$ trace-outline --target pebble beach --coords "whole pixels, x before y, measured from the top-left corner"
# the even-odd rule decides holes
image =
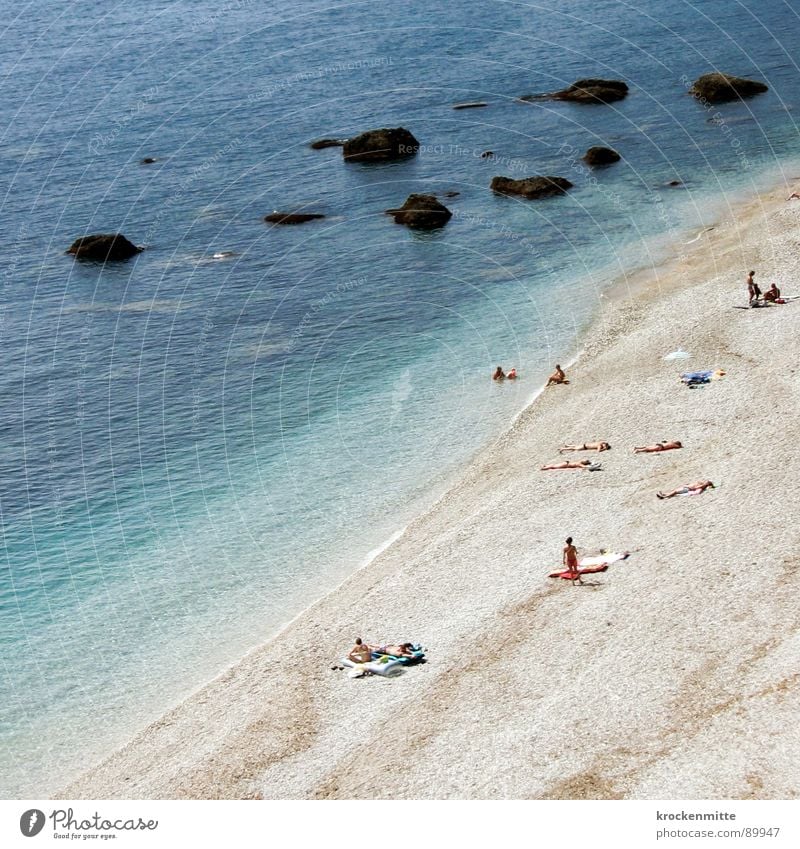
[[[783,185],[728,214],[664,265],[630,274],[604,297],[577,361],[567,370],[570,385],[549,387],[519,416],[510,430],[475,458],[462,480],[375,559],[265,643],[135,736],[127,745],[57,793],[56,798],[330,799],[334,798],[729,799],[797,798],[800,787],[800,738],[795,727],[800,705],[798,574],[796,415],[800,398],[798,377],[800,302],[746,311],[745,274],[755,268],[763,290],[774,280],[787,296],[800,295],[800,201],[787,202]],[[412,640],[427,647],[427,662],[395,678],[351,678],[331,668],[358,635],[371,642]],[[580,555],[629,550],[631,557],[585,579],[582,587],[547,577],[558,567],[566,536],[573,536]],[[559,460],[559,445],[602,439],[612,444],[601,456],[602,471],[538,471],[542,464]],[[655,494],[702,478],[712,479],[717,487],[696,497],[660,501]],[[692,390],[680,383],[681,371],[724,368],[725,378]],[[631,447],[664,439],[682,440],[682,450],[635,456]],[[690,353],[686,360],[664,361],[676,349]]]

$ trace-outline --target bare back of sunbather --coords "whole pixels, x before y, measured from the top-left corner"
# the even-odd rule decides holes
[[[555,470],[578,469],[586,469],[591,465],[591,461],[587,459],[579,461],[564,461],[560,463],[548,464],[541,467],[540,470]]]
[[[579,444],[565,445],[559,448],[559,452],[576,451],[597,451],[599,452],[607,450],[611,447],[609,443],[604,441],[600,441],[598,442],[591,442]]]
[[[664,451],[678,449],[682,448],[682,443],[679,441],[663,441],[656,444],[646,446],[634,447],[634,453],[656,453]]]
[[[413,651],[410,644],[406,643],[407,644],[390,644],[378,647],[377,650],[381,653],[398,657],[413,657]]]
[[[357,664],[370,662],[371,658],[371,647],[359,638],[357,638],[355,645],[348,655],[348,659],[352,662]]]

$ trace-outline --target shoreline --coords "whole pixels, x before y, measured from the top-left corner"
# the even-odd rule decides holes
[[[476,632],[493,633],[514,606],[547,607],[562,590],[534,570],[534,578],[509,580],[508,565],[494,564],[493,597],[485,604],[464,597],[464,588],[430,570],[430,551],[435,551],[437,564],[447,559],[441,550],[460,551],[466,561],[489,558],[497,535],[475,542],[481,535],[470,521],[470,508],[490,522],[478,494],[491,506],[506,505],[494,483],[508,485],[506,469],[514,462],[514,443],[529,437],[532,423],[563,428],[563,408],[553,405],[554,392],[569,405],[572,386],[537,392],[501,435],[477,452],[456,483],[337,587],[302,611],[271,638],[196,691],[97,766],[69,785],[59,798],[280,797],[284,792],[268,792],[283,777],[289,797],[328,797],[359,792],[351,771],[363,747],[357,742],[332,749],[324,743],[337,738],[336,716],[352,724],[354,707],[375,696],[375,717],[403,715],[386,695],[396,687],[417,695],[442,688],[434,681],[437,672],[457,687],[462,674],[440,664],[440,656],[455,658],[453,640],[472,640]],[[743,227],[778,214],[777,188],[740,205],[731,224],[725,219],[690,251],[655,268],[655,280],[639,279],[636,270],[619,281],[620,294],[601,301],[572,365],[580,385],[604,357],[646,321],[643,308],[686,297],[695,286],[710,285],[703,279],[669,279],[701,274],[710,250],[714,268],[724,260],[729,266]],[[348,648],[356,631],[367,637],[422,639],[429,648],[430,664],[408,671],[400,681],[349,681],[328,670],[327,647]],[[434,589],[433,606],[441,611],[437,625],[447,622],[448,604],[459,599],[465,609],[453,616],[455,631],[435,642],[428,635],[433,629],[430,612],[416,602],[415,581],[424,575]],[[546,474],[539,487],[562,513],[569,503],[559,492],[574,481],[552,481]],[[540,531],[538,541],[556,556],[563,532],[556,530],[551,539]],[[258,750],[237,729],[234,713],[241,707],[241,726],[257,730]],[[469,785],[446,788],[444,796],[473,796]],[[277,718],[297,715],[303,719],[299,729],[283,727]],[[629,568],[623,564],[600,577],[600,586]],[[410,754],[398,752],[391,766],[409,765]],[[463,674],[480,676],[480,668],[468,661]],[[589,798],[604,798],[600,789],[589,781]],[[549,459],[550,449],[538,451],[535,461]],[[609,459],[616,460],[622,452],[615,443]],[[397,593],[386,596],[386,583],[397,587]],[[494,454],[503,454],[508,462],[497,465]],[[293,657],[287,670],[277,658]],[[524,558],[517,539],[510,547]],[[581,438],[577,432],[564,434],[564,439]],[[482,712],[501,705],[480,704]],[[580,487],[592,485],[594,480],[579,480]],[[331,774],[347,776],[332,784]],[[596,538],[597,547],[612,541]],[[686,366],[702,367],[694,358]],[[614,472],[604,471],[603,484]],[[585,433],[583,438],[595,438],[601,434]],[[577,798],[581,796],[557,795],[551,798]],[[730,300],[745,300],[738,292]],[[734,293],[743,284],[732,282]],[[213,764],[226,764],[221,773]]]

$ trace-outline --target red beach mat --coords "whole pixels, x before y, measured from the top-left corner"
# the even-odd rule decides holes
[[[608,563],[603,563],[598,565],[584,568],[580,568],[576,571],[578,575],[588,574],[602,572],[607,570],[609,565]],[[560,578],[570,580],[574,578],[576,573],[568,571],[562,571],[558,572],[550,573],[549,577],[554,578]]]

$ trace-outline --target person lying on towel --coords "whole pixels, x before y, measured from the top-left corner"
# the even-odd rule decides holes
[[[659,499],[666,499],[681,495],[692,495],[701,494],[709,488],[716,488],[711,480],[701,480],[688,485],[681,486],[669,492],[658,491],[656,494]]]
[[[416,656],[415,653],[413,643],[404,643],[402,644],[388,644],[383,646],[373,647],[372,651],[381,654],[390,655],[396,657],[405,657],[412,658]]]
[[[667,441],[665,440],[652,445],[640,446],[632,448],[634,453],[654,453],[682,448],[682,443],[679,441]]]

